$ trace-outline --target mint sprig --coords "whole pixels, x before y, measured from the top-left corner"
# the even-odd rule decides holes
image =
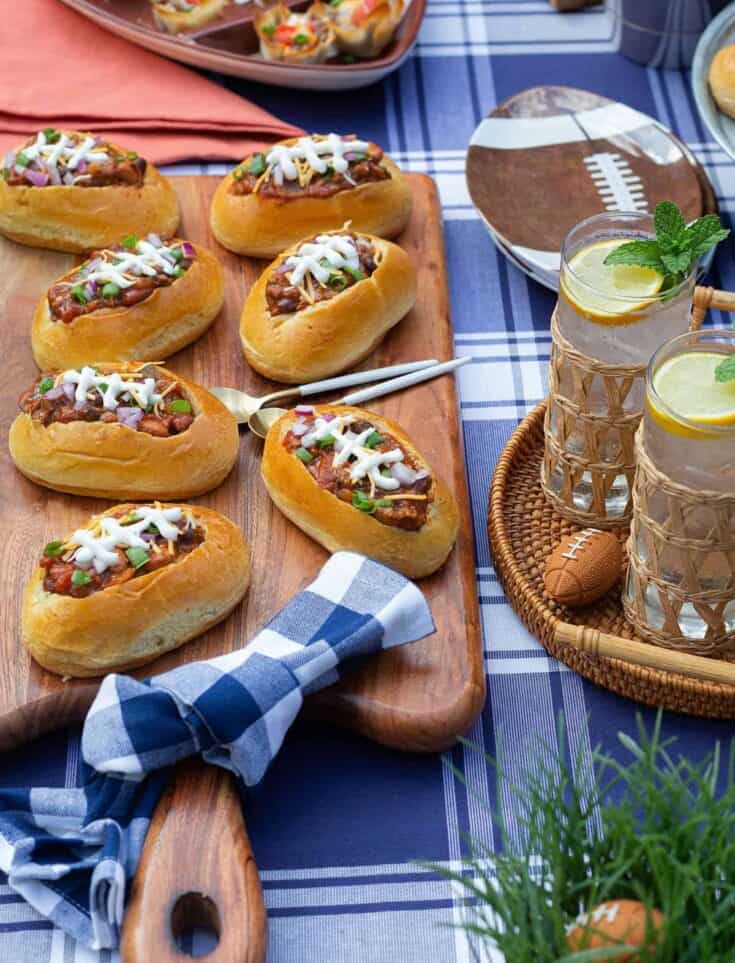
[[[662,290],[666,291],[676,286],[688,276],[698,258],[728,236],[730,231],[723,227],[718,216],[713,214],[704,216],[687,225],[682,213],[673,201],[663,201],[656,206],[654,214],[655,239],[638,240],[624,243],[612,251],[605,259],[605,265],[625,264],[649,268],[664,276]]]
[[[735,379],[735,355],[731,355],[726,358],[719,364],[715,370],[715,380],[718,382],[726,382]]]

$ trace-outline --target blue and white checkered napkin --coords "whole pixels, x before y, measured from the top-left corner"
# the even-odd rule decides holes
[[[198,753],[208,762],[234,771],[248,787],[258,783],[275,756],[306,695],[338,681],[350,660],[420,639],[434,631],[430,610],[421,592],[401,575],[357,554],[339,552],[325,564],[315,582],[296,596],[246,648],[206,662],[192,663],[142,682],[123,675],[106,676],[86,719],[82,735],[83,783],[82,789],[0,789],[0,868],[8,874],[8,883],[43,915],[95,950],[117,946],[123,914],[126,880],[134,874],[153,810],[169,776],[168,766]]]

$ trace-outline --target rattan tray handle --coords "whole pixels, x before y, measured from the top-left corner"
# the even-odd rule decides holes
[[[644,666],[706,681],[735,686],[735,663],[692,655],[686,653],[604,633],[596,629],[558,621],[554,627],[554,640],[558,643],[568,644],[591,655],[622,660]]]
[[[699,329],[702,325],[706,313],[709,308],[731,312],[735,311],[735,294],[710,287],[696,286],[694,294],[692,312],[692,328]]]

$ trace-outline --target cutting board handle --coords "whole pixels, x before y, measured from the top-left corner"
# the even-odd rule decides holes
[[[264,963],[267,944],[267,920],[257,868],[244,824],[241,803],[233,777],[223,769],[191,761],[177,767],[175,779],[161,798],[153,818],[133,885],[122,932],[121,953],[123,963],[182,963],[193,958],[177,946],[177,937],[195,927],[212,931],[218,938],[217,947],[205,957],[209,963]]]

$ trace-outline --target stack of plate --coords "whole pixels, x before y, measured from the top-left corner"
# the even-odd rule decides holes
[[[557,289],[562,241],[570,228],[583,219],[605,211],[653,210],[659,201],[670,199],[680,207],[688,221],[717,210],[714,192],[704,170],[685,145],[656,120],[625,105],[587,91],[572,88],[545,86],[522,91],[497,107],[475,130],[467,153],[466,174],[470,196],[500,251],[523,271],[549,288]]]

